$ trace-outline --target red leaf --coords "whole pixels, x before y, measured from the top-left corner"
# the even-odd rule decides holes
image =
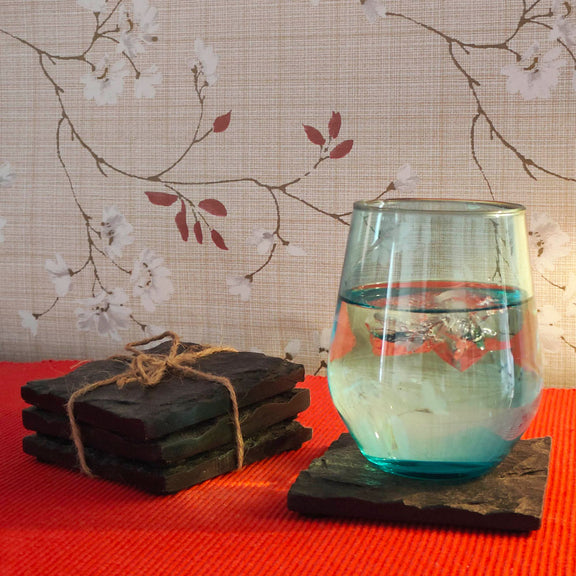
[[[188,226],[186,220],[186,209],[185,205],[183,201],[181,201],[181,210],[176,214],[175,219],[176,224],[181,236],[183,241],[188,241],[189,233]]]
[[[332,112],[332,115],[328,125],[329,134],[332,139],[336,139],[339,134],[341,126],[341,117],[340,113]]]
[[[231,119],[231,110],[228,113],[220,116],[215,119],[213,125],[213,132],[217,133],[225,131],[229,126]]]
[[[200,244],[204,243],[203,242],[203,234],[201,225],[200,221],[196,221],[193,227],[193,231],[196,238],[196,241]]]
[[[307,125],[303,125],[304,129],[309,140],[314,144],[321,146],[325,145],[325,139],[319,130],[311,126]]]
[[[163,206],[169,206],[173,204],[178,198],[176,195],[167,193],[159,192],[145,192],[149,200],[153,204]]]
[[[219,248],[223,250],[228,250],[228,249],[222,237],[216,230],[212,230],[211,233],[211,238],[214,244]]]
[[[225,206],[219,201],[215,199],[204,199],[198,203],[198,207],[213,215],[218,216],[227,216],[227,210]]]
[[[337,159],[342,158],[348,154],[352,150],[353,144],[353,140],[347,140],[342,142],[332,149],[330,153],[330,159]]]

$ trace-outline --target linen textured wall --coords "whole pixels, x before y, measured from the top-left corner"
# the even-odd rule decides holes
[[[123,343],[170,328],[185,340],[259,350],[304,361],[310,373],[323,369],[352,204],[357,199],[417,196],[511,201],[527,205],[540,329],[546,355],[546,386],[576,386],[576,3],[572,0],[447,1],[443,0],[197,0],[0,0],[0,356],[13,361],[57,357],[97,358],[119,351]]]

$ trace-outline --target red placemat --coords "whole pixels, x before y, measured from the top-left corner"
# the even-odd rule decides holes
[[[393,525],[367,521],[305,518],[286,509],[286,494],[300,471],[318,457],[345,429],[331,402],[325,378],[309,376],[303,385],[312,389],[312,407],[299,417],[303,424],[314,427],[314,438],[297,452],[286,453],[171,496],[156,497],[111,482],[83,477],[79,474],[40,463],[21,452],[21,439],[26,433],[21,424],[22,401],[18,390],[27,380],[54,377],[69,371],[75,361],[48,361],[31,364],[0,363],[0,572],[1,576],[100,575],[307,575],[398,575],[407,576],[500,574],[534,576],[544,575],[569,576],[576,574],[576,517],[575,506],[576,390],[545,389],[541,410],[525,437],[551,435],[553,440],[549,481],[541,530],[526,535],[490,533],[423,526]]]

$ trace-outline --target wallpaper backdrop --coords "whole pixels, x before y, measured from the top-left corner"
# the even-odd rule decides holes
[[[124,343],[170,328],[187,340],[254,349],[303,361],[310,373],[323,369],[352,205],[356,199],[409,196],[515,201],[527,205],[547,386],[576,386],[576,1],[536,0],[385,0],[0,0],[0,358],[14,360],[66,357],[96,358],[120,351]]]

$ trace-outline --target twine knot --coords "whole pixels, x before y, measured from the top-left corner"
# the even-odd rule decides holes
[[[175,372],[184,376],[195,377],[213,381],[222,384],[228,391],[232,406],[232,415],[235,433],[237,464],[237,469],[242,469],[244,457],[244,443],[241,431],[238,403],[235,390],[230,380],[226,377],[201,371],[193,367],[201,358],[220,352],[237,350],[227,347],[209,347],[198,349],[186,349],[179,354],[180,340],[176,333],[167,331],[157,336],[127,344],[125,350],[132,353],[131,357],[124,355],[111,357],[113,359],[130,360],[130,366],[123,372],[115,376],[89,384],[75,391],[70,397],[66,406],[70,426],[71,436],[75,446],[81,471],[89,476],[94,476],[87,464],[79,427],[74,416],[74,405],[78,398],[95,389],[115,383],[120,389],[129,384],[135,382],[145,387],[152,387],[158,385],[169,372]],[[168,354],[155,354],[137,349],[140,347],[169,337],[172,341]]]

